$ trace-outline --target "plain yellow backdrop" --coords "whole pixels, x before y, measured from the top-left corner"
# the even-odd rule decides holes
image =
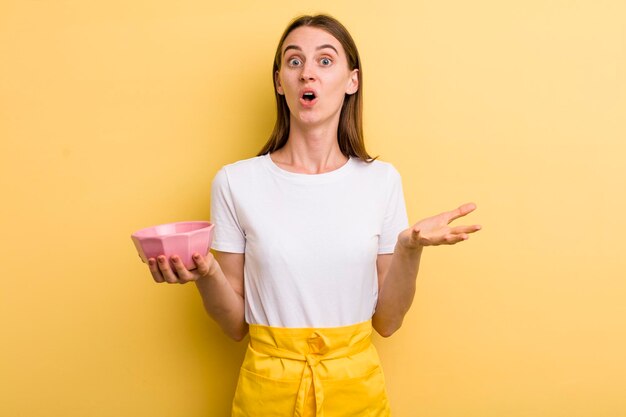
[[[2,270],[0,276],[0,411],[2,417],[227,416],[245,343],[232,343],[204,313],[194,286],[155,285],[131,244],[130,233],[142,227],[172,221],[209,218],[209,186],[221,165],[253,156],[269,135],[275,118],[270,66],[277,41],[288,21],[301,13],[327,12],[342,20],[356,40],[363,60],[366,140],[370,151],[400,170],[411,222],[473,200],[479,207],[464,223],[482,223],[483,230],[459,246],[425,249],[415,300],[402,328],[389,339],[375,338],[383,363],[395,417],[458,417],[609,417],[626,415],[626,261],[623,251],[626,234],[626,4],[620,0],[603,0],[315,2],[279,1],[253,2],[169,1],[0,1],[0,157]]]

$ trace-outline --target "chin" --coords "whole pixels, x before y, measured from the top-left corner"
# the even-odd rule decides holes
[[[317,125],[324,122],[324,118],[312,114],[308,114],[304,113],[306,114],[299,114],[296,118],[296,119],[299,124],[306,125]]]
[[[301,112],[294,117],[297,121],[297,123],[307,126],[317,126],[325,124],[331,124],[335,121],[338,125],[339,119],[338,115],[332,114],[325,115],[315,112],[308,112],[304,111],[306,112]]]

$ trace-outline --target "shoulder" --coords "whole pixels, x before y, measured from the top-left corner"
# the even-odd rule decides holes
[[[256,156],[250,158],[241,160],[224,165],[215,175],[214,182],[221,183],[228,182],[232,180],[237,180],[240,178],[250,178],[251,175],[258,175],[262,169],[264,156]]]
[[[223,166],[221,170],[225,172],[229,175],[247,174],[251,171],[256,171],[262,167],[265,155],[261,156],[257,156],[237,161]]]
[[[235,198],[242,195],[257,195],[267,182],[269,172],[265,155],[245,159],[224,165],[216,174],[212,182],[211,187],[217,191],[227,192]]]
[[[371,162],[367,162],[355,157],[354,163],[358,171],[365,175],[367,175],[392,182],[401,180],[401,175],[394,165],[388,162],[379,160],[377,159]]]

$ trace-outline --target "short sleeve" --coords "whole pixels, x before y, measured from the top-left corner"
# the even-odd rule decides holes
[[[245,235],[239,222],[226,170],[223,167],[216,175],[212,182],[211,191],[211,222],[215,224],[213,242],[211,248],[218,251],[236,253],[245,253]]]
[[[387,200],[383,223],[379,240],[378,254],[386,254],[393,253],[397,242],[398,235],[404,230],[408,228],[408,221],[402,185],[401,176],[395,168],[391,167],[388,174],[387,185]]]

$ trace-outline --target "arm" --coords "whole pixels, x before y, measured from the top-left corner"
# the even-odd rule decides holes
[[[394,253],[378,255],[377,264],[379,289],[378,300],[375,313],[372,319],[372,324],[375,330],[384,337],[390,337],[401,325],[404,317],[412,303],[416,288],[416,280],[421,256],[422,248],[412,251],[396,246]]]
[[[241,341],[249,331],[244,315],[244,287],[243,283],[244,271],[244,254],[219,252],[215,251],[216,262],[212,263],[213,267],[209,269],[207,274],[195,281],[207,313],[219,324],[223,331],[236,341]]]
[[[455,244],[469,238],[469,234],[481,229],[480,225],[450,227],[449,223],[458,218],[466,215],[475,210],[476,206],[472,203],[461,206],[455,210],[424,219],[400,233],[393,254],[378,255],[377,262],[379,288],[378,303],[372,319],[372,324],[375,330],[384,337],[388,337],[401,327],[402,322],[412,303],[416,287],[416,280],[422,252],[425,246],[435,246],[445,244]]]
[[[219,325],[226,334],[236,341],[242,340],[248,332],[248,326],[244,318],[244,303],[243,278],[244,254],[220,252],[216,251],[214,256],[210,252],[204,258],[195,254],[194,258],[197,268],[192,270],[187,270],[176,254],[171,258],[175,268],[174,272],[162,254],[158,259],[158,265],[154,258],[149,259],[149,267],[155,282],[180,283],[195,282],[201,296],[206,311]]]

